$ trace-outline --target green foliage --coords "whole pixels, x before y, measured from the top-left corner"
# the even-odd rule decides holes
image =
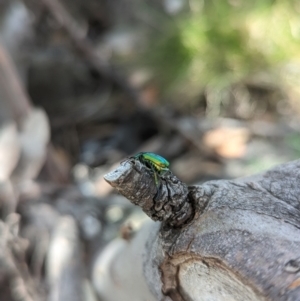
[[[298,1],[278,0],[258,0],[254,1],[236,0],[202,0],[189,0],[190,10],[162,24],[163,29],[160,35],[156,34],[144,58],[146,58],[149,66],[153,69],[155,79],[165,93],[179,98],[183,95],[192,99],[194,95],[199,95],[200,90],[209,85],[219,88],[224,87],[255,72],[268,70],[288,61],[298,59],[300,55],[300,20],[299,16],[300,8]]]
[[[300,154],[300,137],[298,133],[296,134],[291,134],[286,137],[286,142],[290,149],[291,148],[293,150],[296,157],[299,158]]]

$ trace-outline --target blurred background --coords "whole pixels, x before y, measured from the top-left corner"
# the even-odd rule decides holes
[[[103,176],[125,158],[140,151],[150,151],[160,154],[171,162],[171,170],[183,181],[189,184],[198,184],[208,180],[246,176],[299,157],[300,153],[300,2],[295,0],[276,1],[272,0],[247,1],[237,0],[38,0],[0,0],[0,199],[1,203],[0,246],[0,300],[75,300],[102,301],[94,292],[91,275],[95,259],[107,243],[117,237],[128,237],[128,232],[135,231],[146,217],[104,182]]]

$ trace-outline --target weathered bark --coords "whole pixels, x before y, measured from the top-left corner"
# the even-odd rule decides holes
[[[117,188],[121,194],[128,198],[133,204],[140,206],[147,215],[156,221],[164,221],[167,226],[174,227],[180,227],[191,219],[194,213],[193,204],[189,201],[188,194],[188,187],[170,172],[167,173],[159,178],[159,184],[155,183],[154,176],[139,160],[131,159],[122,162],[121,168],[116,170],[105,176],[105,178],[112,186]]]
[[[104,289],[98,286],[100,280],[110,281],[115,291],[126,296],[132,290],[146,283],[153,296],[144,290],[129,300],[171,300],[175,301],[200,300],[256,300],[293,301],[300,300],[300,161],[295,161],[280,166],[263,174],[233,181],[224,180],[207,182],[203,185],[190,187],[186,202],[191,204],[194,211],[191,219],[176,227],[164,220],[161,225],[153,222],[143,230],[147,235],[138,235],[121,247],[115,258],[111,259],[112,266],[105,269],[113,269],[113,273],[96,274],[102,264],[95,265],[94,282],[103,300],[120,300],[113,295],[107,296]],[[136,162],[129,161],[123,162],[117,170],[107,175],[106,179],[122,193],[137,203],[136,194],[131,189],[140,190],[141,185],[145,184],[143,197],[140,201],[143,205],[146,198],[151,198],[152,176],[146,182],[142,183],[140,178],[152,173],[146,168],[136,169]],[[136,273],[132,273],[125,284],[116,283],[116,279],[122,279],[129,269],[136,269]],[[133,258],[128,249],[133,248],[138,239],[139,254]],[[125,269],[121,269],[125,262],[132,263]],[[149,187],[150,194],[146,194],[147,187]],[[132,169],[128,168],[127,164],[132,164]]]

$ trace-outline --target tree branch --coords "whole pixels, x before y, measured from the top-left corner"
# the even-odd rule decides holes
[[[135,258],[137,265],[143,265],[143,270],[138,277],[143,277],[153,295],[153,300],[171,300],[175,301],[198,300],[248,300],[297,301],[300,297],[300,259],[299,255],[300,245],[300,160],[284,164],[262,174],[233,181],[209,181],[203,185],[189,187],[188,199],[184,193],[182,201],[188,202],[195,211],[193,216],[179,227],[166,227],[168,219],[161,217],[162,223],[158,230],[154,224],[148,225],[148,237],[139,242],[140,257]],[[135,203],[143,206],[148,199],[153,199],[153,177],[143,174],[148,171],[139,167],[134,171],[137,165],[126,161],[117,171],[113,180],[114,171],[106,176],[121,193]],[[173,200],[170,197],[164,207],[171,206]],[[134,249],[136,237],[129,242]],[[124,296],[129,287],[122,287]],[[149,186],[142,194],[136,194]],[[138,280],[133,277],[132,283]],[[185,185],[179,181],[179,185]],[[129,256],[123,260],[129,260]],[[168,182],[169,178],[163,180]]]

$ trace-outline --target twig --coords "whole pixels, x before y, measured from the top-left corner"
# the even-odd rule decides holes
[[[15,67],[14,63],[11,59],[9,54],[0,43],[0,98],[3,98],[4,107],[1,107],[1,110],[3,110],[1,118],[7,118],[12,117],[16,123],[20,130],[21,129],[25,119],[33,112],[32,107],[33,109],[32,103],[29,96],[27,92],[23,86]],[[55,179],[62,179],[65,183],[67,180],[66,176],[61,174],[61,169],[57,162],[53,158],[53,150],[50,144],[49,149],[49,153],[47,157],[52,169],[52,173]],[[8,116],[10,112],[11,116]]]
[[[4,49],[0,43],[0,90],[4,95],[3,99],[13,116],[19,127],[24,118],[30,113],[31,109],[31,103],[27,94],[19,79],[17,72],[14,65],[5,49]]]
[[[27,241],[18,235],[20,216],[14,213],[7,216],[6,222],[0,221],[1,242],[0,247],[0,257],[1,277],[0,286],[2,290],[9,282],[9,295],[12,296],[4,300],[17,300],[30,301],[45,300],[45,296],[39,291],[37,286],[31,277],[28,271],[28,267],[25,261],[25,253],[28,245]]]
[[[125,92],[135,103],[138,107],[142,108],[143,105],[141,101],[141,97],[139,91],[131,85],[128,81],[115,71],[113,67],[106,62],[103,61],[99,56],[91,42],[84,37],[86,36],[85,31],[74,19],[63,5],[56,0],[42,0],[43,5],[44,4],[55,19],[58,24],[66,31],[70,39],[76,48],[85,58],[98,73],[104,77],[110,80]]]

